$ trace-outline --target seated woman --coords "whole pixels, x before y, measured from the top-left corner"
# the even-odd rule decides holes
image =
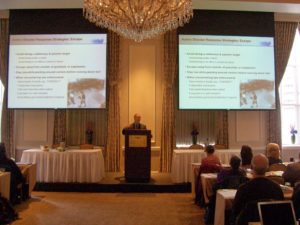
[[[205,149],[205,151],[207,155],[207,156],[202,159],[201,164],[202,165],[212,164],[217,165],[221,165],[221,163],[219,157],[214,154],[215,150],[215,149],[213,145],[207,145]]]
[[[267,144],[266,148],[267,156],[269,161],[269,165],[275,164],[278,163],[282,163],[282,160],[280,158],[280,149],[278,144],[274,143],[271,143]]]
[[[246,172],[240,168],[241,159],[238,156],[234,155],[233,155],[230,160],[230,168],[223,168],[218,174],[217,178],[217,182],[218,184],[222,184],[223,188],[239,188],[237,187],[225,187],[226,184],[223,184],[226,180],[230,180],[227,178],[231,178],[235,177],[238,179],[241,177],[246,177]],[[238,183],[237,185],[239,185]]]
[[[0,143],[0,168],[4,168],[6,172],[10,172],[11,173],[10,186],[10,199],[9,199],[12,204],[16,204],[17,203],[21,200],[19,194],[18,190],[18,186],[22,185],[21,186],[22,190],[23,189],[25,185],[25,180],[19,168],[13,160],[9,159],[6,155],[6,151],[4,143]]]
[[[240,168],[241,160],[238,156],[235,155],[231,157],[230,162],[230,168],[223,168],[218,174],[217,179],[217,183],[213,186],[214,193],[210,199],[209,202],[205,216],[205,222],[208,224],[213,224],[214,222],[215,207],[216,201],[216,193],[218,189],[238,189],[239,186],[249,180],[246,177],[246,172],[242,169]]]
[[[251,169],[251,161],[253,157],[252,149],[251,147],[247,145],[243,145],[241,148],[240,156],[241,156],[242,163],[241,168],[244,169]]]

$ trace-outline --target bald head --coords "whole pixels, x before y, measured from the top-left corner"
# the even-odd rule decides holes
[[[269,166],[269,162],[266,156],[262,154],[258,154],[254,156],[251,163],[253,170],[256,175],[263,176],[267,170]]]
[[[135,114],[134,115],[134,122],[137,124],[139,124],[141,120],[141,115],[137,113]]]

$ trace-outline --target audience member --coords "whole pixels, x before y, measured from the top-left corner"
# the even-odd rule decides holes
[[[246,212],[242,212],[248,204],[254,201],[265,199],[270,199],[281,200],[284,198],[282,190],[278,184],[265,177],[265,173],[268,169],[269,164],[268,160],[265,155],[259,154],[254,156],[252,160],[253,177],[254,178],[239,187],[236,194],[233,204],[232,212],[234,221],[238,220],[242,220],[243,216],[249,216]],[[259,218],[255,218],[252,222],[259,221]],[[255,206],[256,210],[257,212],[257,206]]]
[[[268,145],[267,143],[266,150],[269,162],[269,166],[270,165],[278,163],[282,163],[282,160],[280,158],[280,149],[278,144],[274,143],[269,143]]]
[[[251,161],[253,157],[252,149],[251,147],[247,145],[243,145],[241,148],[240,157],[241,155],[242,163],[241,168],[246,169],[251,169]]]
[[[201,164],[201,165],[210,164],[214,164],[221,165],[221,163],[219,157],[214,154],[215,150],[214,146],[212,145],[207,145],[205,149],[205,151],[207,155],[206,157],[202,159]]]
[[[218,175],[217,180],[218,183],[222,183],[227,177],[232,176],[239,176],[244,177],[246,176],[246,172],[244,170],[240,169],[241,160],[238,156],[234,155],[233,155],[230,160],[230,168],[223,168]]]
[[[300,218],[300,182],[298,185],[294,187],[294,189],[292,199],[293,203],[296,216],[297,220],[299,220]]]
[[[299,161],[297,162],[292,163],[288,165],[287,166],[286,170],[283,174],[284,181],[287,182],[291,183],[291,184],[293,187],[296,182],[300,181],[300,152],[299,155]]]
[[[25,186],[25,180],[19,168],[13,160],[8,158],[6,155],[6,151],[4,143],[0,143],[0,168],[4,168],[6,172],[10,172],[11,177],[10,182],[10,199],[9,199],[12,204],[18,203],[21,199],[19,197],[18,186],[21,185],[22,190]]]
[[[246,177],[246,172],[240,168],[241,159],[237,156],[235,155],[230,158],[230,164],[231,168],[230,169],[226,168],[223,168],[219,173],[217,179],[217,183],[214,185],[213,190],[214,188],[214,193],[212,197],[211,196],[207,209],[206,207],[205,220],[206,224],[213,224],[214,222],[215,207],[216,199],[216,193],[218,189],[237,189],[241,184],[246,182],[248,180]]]

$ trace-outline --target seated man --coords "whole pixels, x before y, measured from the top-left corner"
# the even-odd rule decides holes
[[[232,213],[233,221],[236,221],[236,219],[245,221],[243,216],[248,213],[243,211],[249,203],[260,200],[265,199],[283,200],[284,198],[282,190],[278,184],[265,177],[265,172],[267,171],[269,164],[268,160],[264,154],[258,154],[253,157],[252,161],[253,175],[253,179],[240,186],[237,191],[233,204]],[[254,222],[259,221],[259,218],[250,218],[250,221],[246,222]],[[242,224],[241,222],[236,224]],[[257,207],[255,210],[257,211]]]
[[[289,164],[286,169],[286,170],[283,174],[284,181],[287,182],[291,183],[291,184],[293,187],[296,182],[300,181],[300,152],[299,155],[299,161],[294,163]]]
[[[298,221],[300,218],[300,184],[299,184],[295,187],[294,188],[292,199],[294,206],[295,214]]]
[[[25,185],[25,180],[19,168],[13,160],[9,159],[6,155],[6,151],[4,143],[0,143],[0,168],[4,168],[6,172],[10,172],[11,173],[10,186],[10,202],[13,204],[17,203],[21,200],[18,191],[18,186],[21,186],[22,190],[24,189]]]

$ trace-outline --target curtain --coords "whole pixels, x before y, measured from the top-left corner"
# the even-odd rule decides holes
[[[107,130],[108,130],[106,150],[106,154],[105,161],[106,171],[117,172],[115,171],[120,171],[120,112],[119,91],[119,87],[118,85],[120,81],[119,66],[120,41],[120,37],[113,32],[109,31],[109,43],[108,47],[109,53],[108,51],[109,57],[109,69],[108,73],[109,79],[108,78],[109,90],[108,113],[108,126]]]
[[[93,139],[92,144],[100,146],[105,146],[106,142],[107,126],[107,115],[106,110],[92,109],[83,110],[75,109],[69,109],[66,114],[66,145],[77,145],[87,143],[86,132],[87,128],[91,128],[93,131]]]
[[[7,73],[8,69],[7,67],[8,63],[7,58],[8,60],[8,44],[9,24],[8,19],[0,19],[0,77],[2,84],[4,88],[4,92],[2,109],[1,124],[1,141],[5,143],[8,158],[9,157],[15,157],[14,134],[14,110],[8,109],[7,108]]]
[[[227,149],[228,145],[228,120],[227,111],[215,111],[181,110],[176,110],[176,125],[175,123],[176,130],[176,146],[187,146],[192,145],[192,139],[191,132],[194,125],[199,132],[197,140],[197,144],[217,144],[224,145]]]
[[[162,113],[161,143],[160,164],[160,172],[171,172],[172,154],[175,142],[175,111],[174,100],[175,84],[175,80],[177,72],[178,63],[177,58],[178,51],[177,46],[178,41],[177,34],[177,30],[167,32],[164,36],[164,82]]]
[[[282,147],[281,134],[281,116],[280,107],[279,90],[279,86],[285,71],[286,65],[287,65],[290,53],[292,47],[297,26],[297,22],[275,22],[275,47],[276,69],[276,75],[275,90],[277,98],[276,99],[276,110],[268,112],[267,123],[267,130],[268,136],[267,141],[277,143]]]
[[[57,109],[59,110],[55,110],[54,123],[54,129],[53,140],[53,144],[58,144],[61,142],[65,142],[66,140],[66,110],[64,109]]]

